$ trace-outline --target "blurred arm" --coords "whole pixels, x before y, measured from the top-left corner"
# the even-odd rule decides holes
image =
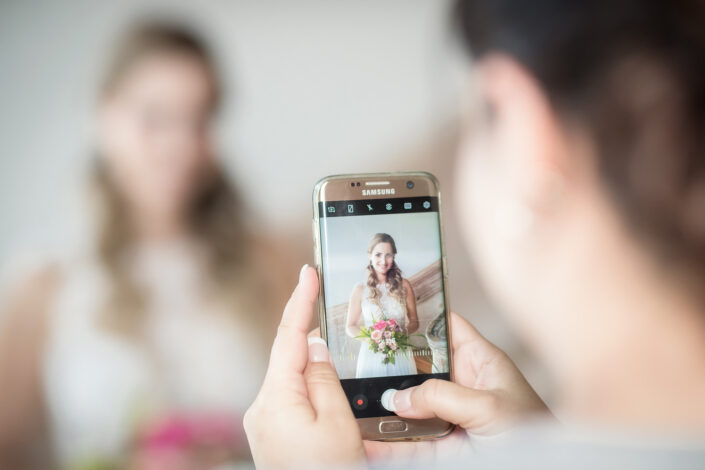
[[[0,384],[2,384],[2,399],[0,399],[0,468],[37,468],[44,456],[36,455],[45,437],[44,428],[44,412],[41,381],[42,351],[46,335],[46,322],[49,303],[58,284],[58,269],[46,269],[12,290],[0,307]]]

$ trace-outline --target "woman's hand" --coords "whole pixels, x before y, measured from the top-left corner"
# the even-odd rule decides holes
[[[312,338],[310,346],[307,341],[307,331],[315,310],[319,285],[316,270],[303,266],[298,284],[285,308],[275,341],[272,348],[269,366],[263,385],[255,401],[245,414],[244,425],[256,466],[263,469],[295,468],[347,466],[363,465],[365,457],[360,431],[331,361],[330,356],[324,342]]]
[[[445,454],[465,447],[461,438],[473,435],[491,436],[506,430],[518,421],[526,419],[534,415],[550,415],[549,410],[507,355],[480,335],[470,323],[457,314],[451,313],[451,322],[455,383],[435,379],[429,380],[418,386],[396,392],[391,400],[397,415],[408,418],[423,418],[438,417],[457,425],[462,429],[462,433],[454,432],[450,437],[440,441],[412,442],[364,442],[370,458],[408,458],[413,455],[428,453]]]

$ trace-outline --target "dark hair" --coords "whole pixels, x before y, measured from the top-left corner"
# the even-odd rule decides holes
[[[676,256],[690,266],[705,272],[705,2],[698,0],[461,0],[456,3],[455,16],[464,43],[476,58],[494,52],[509,54],[535,76],[561,119],[580,123],[596,144],[599,172],[616,205],[635,232],[667,250],[658,253]]]

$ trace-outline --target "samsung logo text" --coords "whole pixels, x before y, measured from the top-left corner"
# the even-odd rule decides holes
[[[379,189],[363,189],[362,191],[362,195],[365,196],[392,195],[396,194],[395,193],[395,189],[393,188],[381,188]]]

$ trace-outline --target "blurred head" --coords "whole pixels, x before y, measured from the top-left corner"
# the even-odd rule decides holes
[[[373,236],[368,246],[369,263],[367,267],[367,271],[368,275],[367,284],[369,288],[371,300],[378,302],[380,294],[377,287],[380,278],[385,279],[388,286],[388,293],[401,301],[404,296],[403,281],[401,271],[395,261],[395,256],[397,252],[395,241],[389,234],[383,233],[378,233]]]
[[[229,183],[214,156],[211,141],[211,125],[221,96],[214,62],[205,44],[196,34],[178,25],[166,23],[144,23],[129,29],[118,44],[110,61],[99,100],[98,155],[93,177],[101,205],[98,247],[98,254],[113,282],[113,296],[106,310],[124,327],[134,327],[133,317],[142,309],[143,295],[130,277],[124,256],[139,238],[186,235],[200,244],[207,257],[211,284],[234,298],[239,290],[233,286],[233,276],[241,276],[245,238],[239,204]]]
[[[481,104],[466,124],[456,172],[461,221],[467,242],[488,289],[535,346],[577,329],[592,318],[577,318],[573,311],[578,293],[605,282],[627,256],[642,258],[650,274],[666,283],[700,284],[705,266],[705,47],[705,14],[702,1],[579,1],[458,0],[456,13],[463,43],[473,56]]]
[[[163,24],[149,24],[136,27],[125,36],[116,50],[103,84],[99,107],[99,151],[105,170],[128,209],[139,223],[146,221],[172,223],[183,216],[199,185],[213,170],[210,126],[219,96],[215,68],[208,50],[198,37],[180,27]]]

